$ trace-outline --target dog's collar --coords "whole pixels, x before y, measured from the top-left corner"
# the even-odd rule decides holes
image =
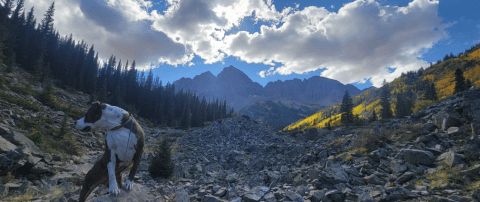
[[[111,129],[109,130],[117,130],[125,126],[131,122],[132,122],[132,126],[134,124],[133,121],[134,119],[132,115],[131,114],[129,120],[122,124]]]

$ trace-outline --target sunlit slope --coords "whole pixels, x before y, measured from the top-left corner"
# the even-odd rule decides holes
[[[461,68],[464,72],[464,77],[472,82],[473,87],[480,87],[480,45],[476,45],[464,53],[460,53],[457,57],[445,57],[444,61],[440,61],[426,69],[422,69],[416,72],[409,72],[404,74],[390,83],[386,84],[391,88],[391,102],[392,112],[396,104],[396,93],[410,91],[412,92],[415,108],[411,110],[418,110],[433,102],[424,99],[427,86],[434,82],[438,98],[442,99],[453,94],[455,86],[454,77],[454,72],[456,68]],[[322,128],[326,127],[329,121],[331,126],[340,125],[340,116],[339,111],[340,103],[337,103],[336,105],[323,109],[315,114],[302,120],[300,120],[284,128],[284,131],[295,130],[303,130],[311,128]],[[380,111],[379,99],[380,93],[379,89],[372,88],[353,98],[354,109],[352,114],[359,116],[364,119],[368,119],[373,111],[378,115]]]

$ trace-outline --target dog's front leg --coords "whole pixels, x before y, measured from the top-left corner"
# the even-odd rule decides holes
[[[109,187],[109,191],[110,195],[115,196],[117,196],[120,192],[116,180],[115,170],[116,162],[116,157],[115,152],[111,151],[110,154],[110,163],[109,161],[107,165],[108,173]]]

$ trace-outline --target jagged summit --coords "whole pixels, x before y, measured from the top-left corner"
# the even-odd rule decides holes
[[[329,79],[324,77],[316,76],[306,79],[301,80],[296,78],[292,80],[270,82],[263,88],[259,83],[252,81],[243,71],[231,65],[226,67],[216,76],[209,71],[196,76],[192,79],[181,79],[174,82],[177,90],[181,89],[195,91],[199,95],[214,99],[226,99],[228,104],[238,110],[257,102],[269,100],[278,101],[286,101],[310,104],[316,104],[325,106],[329,106],[339,102],[346,89],[353,95],[359,94],[361,91],[352,85],[345,85],[335,80]]]

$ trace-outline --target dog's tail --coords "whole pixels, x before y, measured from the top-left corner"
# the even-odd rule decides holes
[[[79,202],[84,202],[92,191],[98,186],[107,182],[108,170],[105,165],[108,157],[105,153],[101,158],[101,159],[96,162],[93,167],[87,174],[83,183],[82,189],[80,193]]]

